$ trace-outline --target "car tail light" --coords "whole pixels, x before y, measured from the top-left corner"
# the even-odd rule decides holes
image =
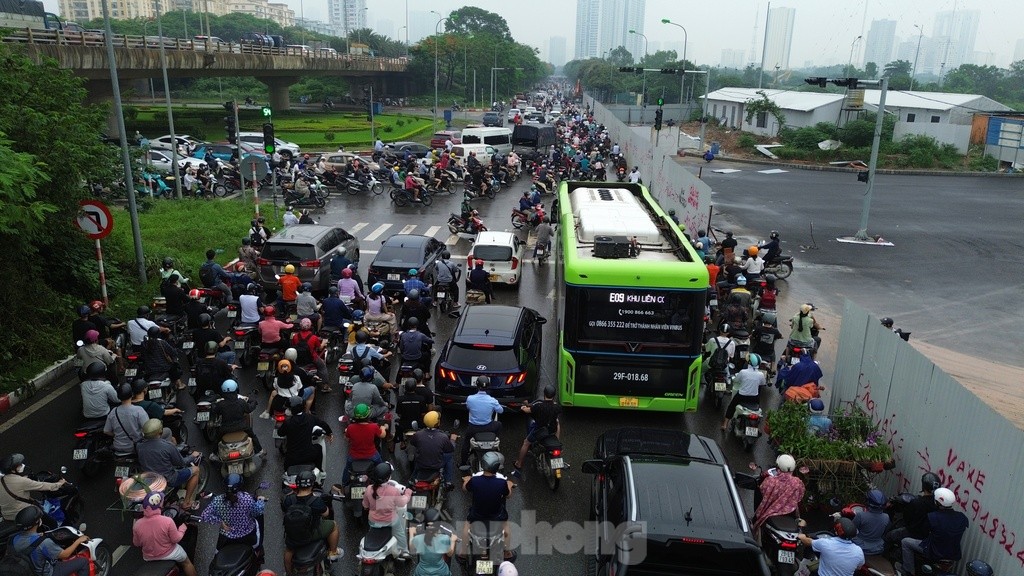
[[[552,457],[560,457],[562,453],[562,449],[555,449],[550,451],[550,453]]]
[[[231,451],[233,452],[229,452],[228,457],[230,459],[237,459],[241,457],[241,453],[238,451]]]
[[[688,537],[684,537],[679,539],[679,541],[684,543],[691,544],[704,544],[705,540],[704,539]]]
[[[88,434],[87,432],[81,431],[79,432],[75,432],[74,435],[75,438],[80,439],[85,438]]]
[[[519,259],[518,258],[513,256],[512,260],[511,261],[511,269],[514,270],[516,269],[519,263]]]
[[[262,266],[266,266],[271,264],[270,260],[261,257],[257,259],[257,265]]]
[[[526,372],[522,372],[518,375],[517,382],[517,383],[521,383],[525,380],[526,374]]]
[[[320,264],[319,260],[310,260],[306,261],[300,262],[299,266],[305,268],[319,268]]]
[[[475,348],[486,349],[491,349],[495,348],[495,346],[491,344],[473,344],[474,349]]]
[[[780,548],[784,549],[793,550],[797,549],[798,546],[796,542],[788,541],[780,541]]]

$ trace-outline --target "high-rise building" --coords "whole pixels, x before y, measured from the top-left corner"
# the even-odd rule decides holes
[[[637,62],[642,57],[645,48],[643,38],[639,35],[644,33],[644,20],[646,0],[577,0],[576,36],[575,41],[575,59],[599,57],[612,50],[621,46],[627,49]],[[628,30],[635,30],[638,34],[630,34]],[[648,46],[648,52],[652,52]]]
[[[421,40],[434,34],[436,29],[437,17],[428,11],[411,11],[409,14],[409,40],[411,44],[416,44]]]
[[[742,69],[745,67],[747,60],[747,51],[740,49],[722,49],[720,65],[725,68],[731,68]]]
[[[896,20],[873,20],[867,36],[864,53],[863,64],[874,62],[880,69],[890,62],[893,54],[895,40]]]
[[[1016,44],[1013,58],[1012,62],[1024,60],[1024,38],[1022,38],[1017,40]]]
[[[603,56],[599,50],[600,42],[600,30],[599,26],[601,13],[601,0],[577,0],[576,28],[574,58],[581,59],[595,58]]]
[[[295,26],[296,14],[288,5],[282,2],[270,2],[266,0],[169,0],[163,4],[163,11],[181,10],[197,12],[207,12],[212,15],[220,16],[232,13],[248,14],[258,18],[271,20],[283,26]],[[151,0],[116,0],[109,4],[111,18],[120,19],[131,19],[140,18],[151,19],[156,17],[156,3]],[[62,17],[66,19],[80,22],[102,18],[102,3],[98,0],[59,0],[59,10]],[[190,30],[190,34],[199,32]]]
[[[765,71],[777,68],[788,71],[795,20],[795,8],[777,7],[769,11],[765,32],[765,39],[764,58],[762,64]]]
[[[956,68],[962,64],[970,63],[974,52],[980,18],[980,10],[955,10],[936,13],[932,36],[935,41],[936,48],[934,57],[938,59],[933,65],[940,75],[944,75],[948,71]]]
[[[346,36],[350,31],[358,29],[367,28],[367,11],[366,0],[328,0],[328,14],[330,23],[334,26],[336,33],[340,36]]]
[[[552,65],[558,67],[564,65],[566,61],[567,38],[560,36],[556,36],[549,39],[548,60]]]

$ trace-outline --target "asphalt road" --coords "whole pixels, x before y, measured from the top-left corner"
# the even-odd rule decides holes
[[[838,243],[836,237],[853,235],[858,229],[865,186],[850,173],[795,170],[767,175],[758,171],[774,168],[763,165],[687,158],[681,161],[694,172],[703,170],[703,180],[713,188],[714,227],[735,226],[736,236],[751,240],[766,239],[771,230],[780,230],[784,252],[795,256],[795,271],[791,279],[813,287],[807,294],[813,301],[840,313],[847,297],[877,315],[894,317],[896,326],[913,333],[912,339],[1016,366],[1024,366],[1024,341],[1019,336],[1020,313],[1018,304],[1024,296],[1024,238],[1021,234],[1024,211],[1024,181],[1019,178],[877,175],[867,232],[893,242],[894,248]],[[729,174],[714,173],[721,169],[740,170]]]
[[[743,452],[735,438],[723,438],[718,429],[721,416],[710,403],[702,402],[698,412],[685,415],[570,409],[565,414],[563,427],[566,461],[572,466],[557,492],[552,493],[538,474],[527,466],[524,480],[509,502],[511,518],[517,521],[533,512],[538,521],[583,523],[587,518],[591,478],[579,471],[582,463],[592,454],[595,439],[607,429],[623,426],[665,427],[703,434],[719,439],[733,468],[743,470],[752,459],[767,465],[775,456],[761,438],[753,455]],[[326,214],[318,216],[321,223],[338,224],[355,231],[361,242],[363,275],[379,242],[396,232],[430,233],[443,240],[450,239],[445,223],[449,211],[457,211],[461,196],[439,197],[431,208],[414,207],[396,208],[385,197],[333,196]],[[81,400],[76,384],[70,383],[52,393],[54,397],[34,403],[0,428],[4,453],[15,450],[25,452],[32,469],[55,469],[71,463],[73,425],[80,420]],[[117,512],[112,468],[106,468],[94,479],[70,477],[81,484],[90,534],[104,538],[115,550],[114,575],[133,575],[142,561],[139,551],[131,546],[131,520]],[[270,421],[255,419],[255,430],[271,453],[265,466],[245,484],[250,490],[261,481],[270,482],[266,546],[268,551],[266,568],[282,571],[282,540],[280,502],[281,459],[273,450]],[[526,261],[523,284],[519,290],[497,290],[496,302],[531,306],[548,318],[553,318],[554,258],[544,267]],[[582,553],[556,555],[522,555],[517,563],[521,574],[582,574]],[[511,209],[527,184],[520,182],[512,189],[501,192],[496,199],[476,202],[490,229],[505,229]],[[331,570],[335,575],[350,574],[355,570],[359,538],[365,533],[364,525],[341,516],[341,507],[336,506],[347,556]],[[526,419],[520,414],[503,415],[502,453],[513,460],[525,432]],[[541,381],[555,380],[555,322],[544,324]],[[200,574],[206,574],[216,538],[216,527],[202,525],[195,560]],[[328,483],[340,481],[344,451],[344,440],[338,437],[328,447],[327,465]],[[318,401],[320,413],[328,423],[336,423],[341,409],[338,392]],[[445,317],[433,321],[439,339],[448,338],[456,321]],[[454,493],[454,519],[464,519],[466,496],[458,491]],[[469,245],[464,240],[451,245],[454,261],[463,261]],[[215,472],[208,488],[217,494],[223,490],[222,479]],[[242,392],[254,389],[251,371],[241,376]],[[795,307],[798,301],[784,293],[779,306]],[[777,400],[773,391],[763,391],[765,405],[774,405]],[[193,425],[191,443],[203,447],[203,440]],[[466,416],[445,412],[445,424]],[[190,418],[195,414],[190,398],[183,405]],[[273,217],[272,204],[263,203],[263,213]],[[830,352],[827,345],[821,358],[827,365]],[[399,479],[404,481],[407,469],[399,465]],[[751,497],[744,495],[748,512],[752,514]],[[267,397],[257,395],[262,407]],[[808,274],[803,268],[797,274]]]

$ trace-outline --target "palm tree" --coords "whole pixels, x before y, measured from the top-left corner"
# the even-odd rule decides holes
[[[891,78],[904,76],[909,77],[912,71],[912,63],[906,60],[896,60],[885,65],[883,73],[883,76]]]

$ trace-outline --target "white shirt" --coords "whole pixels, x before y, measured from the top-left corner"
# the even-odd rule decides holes
[[[766,385],[766,380],[764,374],[751,365],[740,371],[735,375],[735,379],[740,385],[737,394],[744,396],[758,396],[759,392],[759,387]]]
[[[450,152],[454,144],[452,140],[450,138],[445,141],[445,145],[446,151]]]
[[[239,297],[241,314],[240,323],[258,323],[260,320],[260,316],[258,310],[258,297],[254,295],[246,294]]]
[[[633,171],[629,173],[628,177],[628,181],[631,183],[638,183],[641,178],[639,171]]]
[[[290,226],[299,224],[299,220],[297,216],[293,213],[289,211],[284,213],[283,220],[283,224],[285,228]]]
[[[764,264],[764,260],[760,256],[756,256],[758,257],[747,258],[743,266],[744,271],[753,274],[761,274],[763,270]]]
[[[127,322],[130,341],[132,345],[140,346],[145,339],[149,328],[153,326],[157,326],[157,324],[150,320],[142,318],[136,318]]]

